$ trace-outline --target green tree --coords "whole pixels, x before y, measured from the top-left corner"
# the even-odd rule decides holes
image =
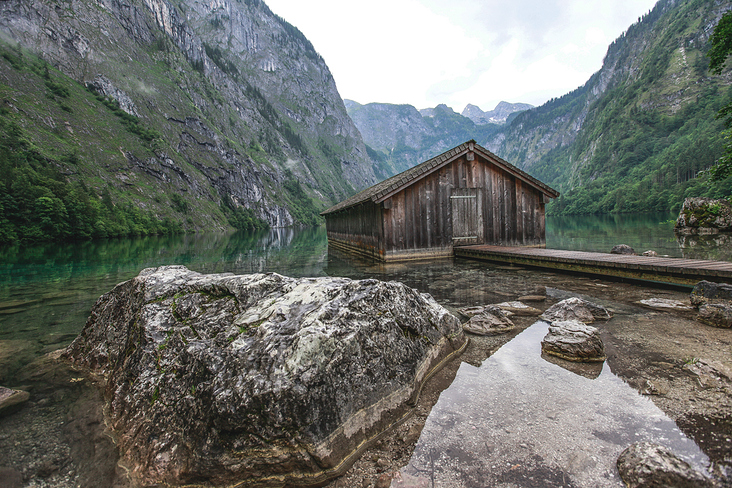
[[[714,74],[720,75],[724,68],[729,55],[732,54],[732,11],[728,11],[719,21],[714,30],[711,40],[712,47],[707,54],[710,60],[709,71]],[[732,174],[732,103],[729,103],[718,112],[718,118],[725,118],[725,124],[727,128],[724,132],[725,141],[724,152],[720,159],[707,171],[713,181],[720,181]]]

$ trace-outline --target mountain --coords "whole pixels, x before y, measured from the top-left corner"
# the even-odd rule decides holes
[[[470,119],[476,124],[486,124],[490,123],[497,124],[505,124],[511,115],[534,108],[532,105],[523,103],[512,103],[501,101],[494,110],[484,112],[477,106],[470,104],[466,105],[461,115]]]
[[[345,100],[346,109],[362,136],[371,157],[375,162],[375,171],[379,177],[384,178],[394,175],[447,150],[472,138],[484,140],[500,128],[497,122],[477,123],[469,117],[457,113],[445,104],[441,104],[433,108],[418,110],[410,105],[397,105],[381,103],[371,103],[363,105],[351,100]],[[494,116],[499,121],[513,107],[520,111],[529,105],[523,104],[509,104],[502,102],[494,112],[479,112],[489,118]]]
[[[262,225],[280,226],[316,222],[318,211],[377,181],[365,145],[346,111],[327,65],[300,31],[277,16],[261,0],[218,0],[209,3],[192,0],[7,0],[0,3],[0,155],[4,185],[0,186],[0,240],[104,236],[183,230],[205,230]]]
[[[563,193],[547,210],[554,213],[599,213],[662,210],[678,210],[685,196],[723,197],[730,194],[731,180],[713,184],[705,178],[695,178],[698,172],[711,166],[721,154],[723,122],[716,118],[717,111],[732,98],[732,74],[729,70],[718,76],[709,75],[706,54],[714,27],[723,14],[732,8],[732,2],[707,0],[660,0],[656,6],[609,46],[602,68],[581,87],[541,106],[519,114],[508,124],[478,142]]]

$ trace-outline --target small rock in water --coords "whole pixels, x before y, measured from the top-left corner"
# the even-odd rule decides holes
[[[622,452],[617,461],[617,466],[621,477],[627,488],[711,488],[713,485],[711,481],[675,455],[668,448],[649,442],[639,442],[630,446]]]
[[[610,253],[613,254],[634,255],[636,254],[634,250],[631,246],[624,244],[618,244],[620,245],[616,245],[611,249]]]
[[[635,303],[651,308],[661,310],[689,311],[693,309],[690,304],[677,300],[661,298],[650,298],[641,300]]]
[[[475,315],[467,322],[462,326],[464,331],[479,335],[494,335],[506,333],[516,328],[512,321],[508,318],[508,314],[503,310],[496,306],[488,306],[484,308],[482,313]]]
[[[509,301],[495,304],[495,306],[519,316],[537,316],[541,314],[541,310],[526,305],[520,301]]]
[[[643,256],[650,257],[657,257],[658,255],[658,253],[656,251],[652,250],[647,250],[642,253]]]
[[[20,390],[15,390],[0,386],[0,415],[2,415],[13,410],[17,406],[23,403],[29,399],[30,395],[28,392]]]
[[[572,297],[554,304],[539,317],[550,322],[558,321],[575,320],[586,323],[591,323],[597,320],[608,320],[612,317],[612,313],[603,307],[578,297]]]
[[[732,328],[732,304],[728,303],[708,303],[700,306],[697,320],[711,326],[723,328]]]
[[[598,329],[577,320],[554,321],[541,343],[542,347],[542,352],[571,361],[588,362],[600,362],[606,359],[603,343],[599,335]]]
[[[465,307],[457,310],[458,313],[464,316],[469,318],[482,313],[485,309],[485,306],[471,306],[469,307]]]
[[[542,295],[527,295],[519,297],[519,301],[524,302],[524,301],[533,302],[541,302],[546,300],[546,296]]]
[[[724,328],[728,328],[732,327],[732,285],[725,283],[717,283],[706,281],[700,281],[693,289],[690,296],[691,304],[698,308],[699,312],[697,316],[697,320],[708,325]]]

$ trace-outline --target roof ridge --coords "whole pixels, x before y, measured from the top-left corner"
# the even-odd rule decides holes
[[[471,139],[440,154],[359,192],[322,212],[321,215],[325,215],[363,203],[369,200],[375,202],[427,174],[431,173],[435,168],[440,167],[464,152],[470,150],[472,142],[474,152],[477,149],[485,155],[495,160],[508,171],[513,173],[551,196],[556,196],[560,193],[543,183],[479,145],[475,140]]]

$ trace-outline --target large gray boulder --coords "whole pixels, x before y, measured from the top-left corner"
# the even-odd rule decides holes
[[[287,484],[316,485],[343,472],[373,437],[408,414],[426,378],[466,343],[458,320],[432,299],[400,283],[338,278],[289,278],[277,274],[231,275],[202,275],[178,265],[144,270],[135,278],[120,284],[97,301],[83,330],[64,355],[105,382],[108,422],[117,437],[122,459],[138,484],[280,486]]]
[[[554,356],[571,361],[584,362],[603,362],[606,358],[603,342],[600,337],[598,329],[577,320],[555,321],[550,325],[548,333],[541,342],[542,352]]]
[[[676,222],[674,230],[677,234],[711,234],[720,232],[732,232],[732,206],[729,201],[722,199],[718,200],[702,197],[697,197],[685,199]]]
[[[693,469],[689,464],[675,456],[671,451],[664,447],[650,442],[640,442],[631,445],[622,452],[617,461],[617,466],[621,477],[627,488],[702,488],[714,486],[712,481]]]

